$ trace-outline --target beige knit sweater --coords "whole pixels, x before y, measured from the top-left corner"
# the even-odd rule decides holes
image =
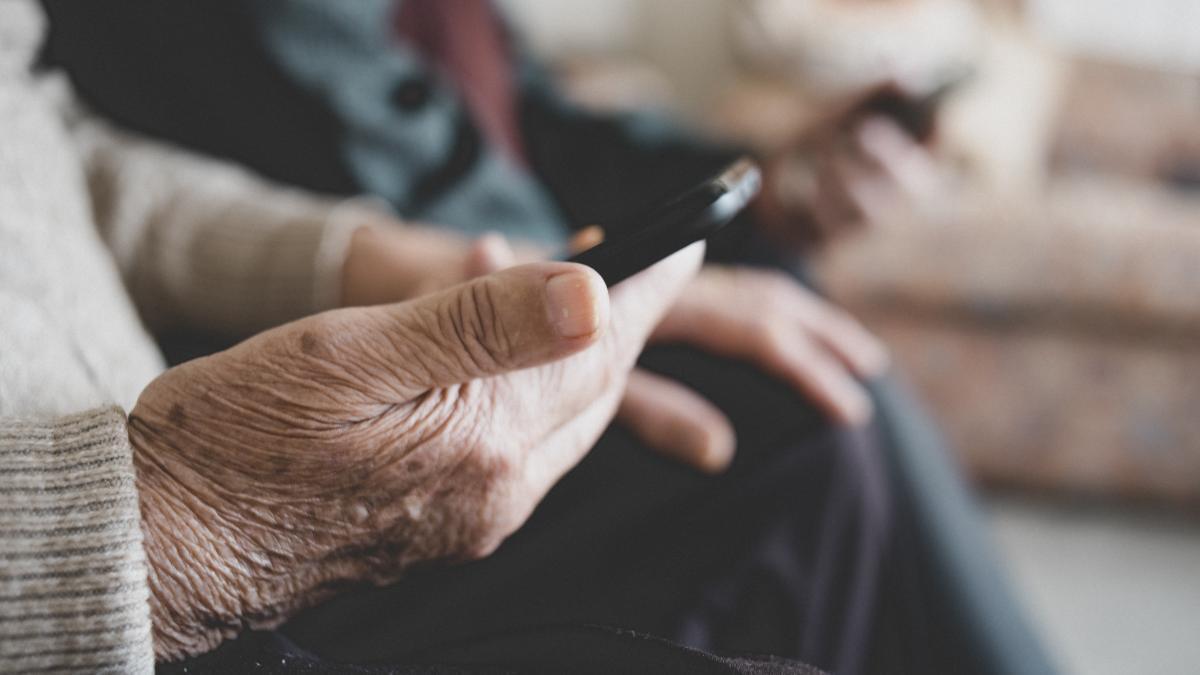
[[[83,671],[149,672],[153,661],[137,494],[124,420],[142,388],[163,369],[163,362],[141,321],[155,327],[198,325],[231,333],[249,333],[332,305],[354,210],[272,187],[243,172],[117,133],[73,106],[64,81],[29,70],[43,30],[43,17],[33,0],[0,0],[0,672]]]

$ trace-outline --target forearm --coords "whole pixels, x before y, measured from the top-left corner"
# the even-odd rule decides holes
[[[130,420],[130,437],[134,452],[146,562],[155,658],[160,661],[173,661],[204,653],[247,629],[272,629],[298,609],[324,597],[317,591],[321,582],[329,579],[326,569],[318,565],[295,565],[292,557],[282,553],[278,540],[306,535],[285,526],[281,514],[273,510],[270,517],[247,513],[230,515],[221,505],[220,487],[183,462],[171,462],[164,452],[151,449],[173,443],[170,436],[139,419],[136,408]]]

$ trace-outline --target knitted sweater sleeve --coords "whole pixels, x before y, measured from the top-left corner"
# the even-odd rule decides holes
[[[232,336],[242,336],[335,306],[339,303],[341,268],[353,229],[380,214],[363,200],[322,198],[275,185],[237,167],[171,148],[112,128],[97,119],[82,114],[73,118],[72,133],[83,159],[97,225],[144,320],[154,329],[191,328]]]
[[[153,672],[153,661],[145,566],[131,454],[125,428],[125,414],[117,407],[108,407],[66,417],[17,419],[0,417],[0,609],[0,672]]]

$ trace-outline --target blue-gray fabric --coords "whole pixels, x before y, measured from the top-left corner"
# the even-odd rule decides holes
[[[412,49],[395,40],[392,22],[397,4],[391,0],[357,0],[353,2],[329,2],[325,0],[256,0],[246,4],[264,46],[293,81],[325,102],[345,125],[342,150],[346,163],[362,191],[384,198],[407,216],[477,234],[490,229],[514,236],[545,241],[559,241],[567,229],[562,214],[545,188],[533,175],[490,147],[476,142],[475,160],[465,167],[452,189],[430,197],[419,194],[419,181],[447,158],[447,152],[474,130],[463,130],[466,112],[453,86]],[[417,83],[425,92],[422,106],[403,110],[392,103],[393,91],[407,83]]]

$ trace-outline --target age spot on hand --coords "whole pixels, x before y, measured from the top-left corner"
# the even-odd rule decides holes
[[[299,337],[301,353],[311,356],[317,356],[320,348],[320,340],[310,331],[304,331]]]

